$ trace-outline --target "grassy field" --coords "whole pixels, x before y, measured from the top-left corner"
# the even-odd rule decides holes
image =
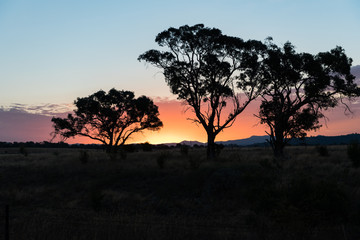
[[[190,149],[188,154],[175,149],[128,153],[125,159],[110,157],[100,150],[58,149],[20,149],[14,148],[0,149],[0,198],[2,209],[7,203],[10,207],[10,239],[17,239],[277,239],[360,239],[360,169],[354,168],[347,156],[347,146],[328,146],[325,153],[314,147],[287,147],[287,157],[275,163],[270,148],[225,148],[216,161],[205,161],[205,149]],[[4,235],[4,210],[0,211],[0,235]]]

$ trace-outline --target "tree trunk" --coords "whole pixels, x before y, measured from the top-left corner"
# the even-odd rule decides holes
[[[274,156],[277,158],[283,158],[284,156],[284,150],[283,152],[285,145],[284,140],[284,132],[281,126],[283,126],[279,123],[277,123],[277,125],[275,129],[275,133],[273,146]]]
[[[215,158],[215,134],[211,132],[206,133],[208,134],[207,149],[207,159],[212,160]]]
[[[274,150],[274,155],[276,158],[280,158],[284,157],[284,151],[283,153],[284,148],[284,144],[277,141],[277,142],[274,143],[274,145],[273,152]]]

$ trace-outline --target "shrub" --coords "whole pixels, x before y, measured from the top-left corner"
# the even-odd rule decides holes
[[[202,161],[201,162],[201,158],[198,156],[189,156],[188,159],[190,166],[191,169],[199,169],[200,166]]]
[[[358,168],[360,165],[360,147],[358,142],[356,141],[355,141],[348,145],[347,152],[348,156],[352,162],[353,166],[356,168]]]
[[[152,150],[152,144],[148,143],[150,142],[146,142],[142,144],[142,150],[145,152],[151,152]]]
[[[120,151],[120,155],[121,159],[126,159],[127,157],[127,152],[125,151]]]
[[[26,148],[22,145],[21,145],[19,149],[19,152],[25,156],[25,157],[28,156],[28,152]]]
[[[118,156],[117,157],[117,152],[111,152],[107,153],[108,156],[111,161],[116,161]]]
[[[164,169],[165,165],[165,163],[167,159],[169,156],[170,155],[164,152],[163,152],[159,154],[156,159],[158,167],[161,169]]]
[[[221,152],[224,148],[224,145],[222,144],[215,144],[215,155],[218,156],[219,156]]]
[[[79,159],[81,163],[85,164],[88,163],[89,157],[89,155],[87,151],[83,150],[81,150],[79,155]]]
[[[306,217],[307,221],[318,224],[322,224],[325,222],[333,222],[342,223],[347,219],[349,212],[349,200],[343,188],[335,182],[329,181],[315,181],[308,178],[299,179],[295,179],[287,190],[288,203],[300,211],[300,213]]]
[[[329,154],[328,150],[326,146],[324,146],[320,145],[322,146],[317,146],[316,149],[319,155],[325,157],[325,156],[329,156]]]
[[[136,152],[136,148],[134,144],[129,144],[131,145],[125,145],[123,146],[123,150],[127,152],[127,153],[131,153]]]
[[[127,148],[123,148],[125,147],[119,149],[120,158],[124,160],[127,158],[127,154],[128,154]]]
[[[100,189],[96,188],[93,188],[90,193],[91,205],[93,210],[96,211],[100,211],[101,209],[104,196],[105,196]]]
[[[180,151],[181,155],[187,156],[189,151],[189,146],[184,144],[180,145]]]
[[[259,164],[262,168],[270,170],[273,169],[274,169],[279,165],[276,165],[276,159],[272,159],[267,158],[259,160]]]

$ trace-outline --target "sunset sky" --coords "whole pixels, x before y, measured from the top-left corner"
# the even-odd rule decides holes
[[[360,65],[360,1],[356,0],[196,0],[171,1],[167,0],[144,1],[70,0],[55,1],[43,0],[0,0],[0,141],[40,141],[49,140],[52,129],[50,120],[52,116],[62,116],[73,109],[72,103],[78,97],[85,97],[101,89],[107,91],[112,88],[134,91],[136,96],[145,95],[151,97],[159,107],[160,118],[164,123],[164,128],[158,132],[144,132],[131,141],[157,143],[190,140],[207,141],[204,130],[186,119],[192,115],[170,92],[160,70],[136,60],[139,55],[152,48],[159,49],[154,40],[156,35],[167,28],[202,23],[206,26],[220,28],[224,34],[245,39],[263,40],[270,35],[279,46],[289,40],[295,45],[298,52],[308,52],[314,54],[331,49],[338,45],[345,49],[347,55],[353,59],[353,66]],[[360,103],[352,103],[353,114],[345,116],[342,107],[325,113],[328,119],[321,130],[309,135],[336,135],[360,132]],[[254,135],[265,135],[265,127],[257,124],[258,120],[252,116],[257,111],[258,103],[254,102],[237,120],[233,127],[222,132],[215,140],[228,140],[244,138]],[[85,138],[68,141],[71,142],[86,142]],[[354,67],[354,71],[360,72],[359,67]]]

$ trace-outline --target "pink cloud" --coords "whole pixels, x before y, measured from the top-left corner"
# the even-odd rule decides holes
[[[16,109],[4,110],[0,108],[0,141],[4,141],[11,142],[16,141],[20,142],[25,141],[33,141],[38,142],[46,140],[50,140],[51,121],[51,117],[43,115],[30,113]]]

